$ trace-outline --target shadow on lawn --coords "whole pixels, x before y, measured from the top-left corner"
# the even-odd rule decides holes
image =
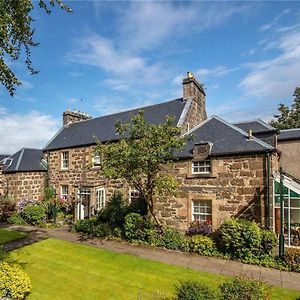
[[[3,245],[3,249],[7,252],[27,246],[46,239],[48,238],[46,231],[40,228],[36,228],[20,226],[12,226],[14,227],[8,226],[1,226],[1,228],[9,228],[16,231],[27,233],[28,235],[8,242]]]

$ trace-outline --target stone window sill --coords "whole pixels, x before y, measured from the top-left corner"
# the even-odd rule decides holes
[[[185,177],[188,179],[197,178],[214,178],[218,177],[214,175],[210,173],[211,174],[189,174]]]

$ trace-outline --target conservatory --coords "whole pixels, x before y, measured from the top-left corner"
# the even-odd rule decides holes
[[[284,174],[282,179],[283,183],[284,207],[284,214],[283,219],[284,229],[285,245],[293,247],[300,247],[300,183],[292,178]],[[273,227],[277,233],[280,233],[280,174],[274,174],[273,212]]]

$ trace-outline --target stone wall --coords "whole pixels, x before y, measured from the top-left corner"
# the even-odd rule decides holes
[[[213,227],[217,228],[223,220],[233,216],[240,217],[244,217],[255,220],[263,225],[265,224],[266,178],[266,160],[265,155],[254,155],[250,156],[235,156],[223,158],[217,158],[212,160],[212,173],[209,177],[191,174],[192,160],[184,160],[177,162],[172,166],[166,166],[162,172],[171,172],[179,183],[178,195],[167,200],[158,198],[155,207],[160,220],[164,223],[175,227],[181,230],[186,230],[191,219],[191,204],[193,200],[212,200],[212,215]],[[69,170],[61,170],[60,163],[61,151],[52,151],[48,154],[49,172],[51,184],[55,187],[59,196],[61,185],[68,185],[70,199],[76,201],[79,187],[91,188],[91,206],[94,206],[96,188],[105,187],[107,202],[115,190],[121,190],[128,199],[129,187],[123,182],[119,180],[108,180],[103,177],[99,168],[91,168],[91,161],[93,150],[93,146],[69,149]],[[274,167],[271,171],[277,168],[277,158],[273,156],[271,165]],[[272,180],[270,180],[270,193],[272,198]]]
[[[31,198],[37,200],[41,199],[43,197],[45,181],[45,172],[17,172],[13,173],[8,173],[2,174],[1,186],[2,188],[3,194],[13,195],[16,200],[17,201],[23,198]]]
[[[92,167],[92,159],[94,146],[87,147],[82,147],[67,149],[69,152],[69,166],[68,170],[61,170],[61,152],[66,150],[58,151],[52,151],[47,154],[46,157],[48,161],[50,184],[56,189],[57,195],[60,195],[60,190],[62,185],[68,185],[69,193],[69,199],[76,202],[78,190],[80,188],[89,188],[91,192],[91,206],[94,207],[95,203],[95,193],[97,188],[105,188],[106,202],[110,198],[115,190],[121,190],[127,198],[128,194],[128,187],[119,180],[107,180],[99,173],[99,167]]]
[[[283,171],[299,179],[300,181],[300,156],[299,158],[300,150],[300,140],[293,140],[289,141],[279,141],[278,144],[278,148],[281,152],[280,165],[282,167]]]
[[[192,200],[212,200],[212,218],[213,228],[215,229],[226,219],[232,217],[241,217],[256,221],[264,226],[266,213],[265,209],[266,193],[266,159],[264,155],[256,155],[254,156],[247,156],[220,158],[212,159],[212,173],[210,176],[196,175],[191,174],[192,162],[189,160],[178,162],[172,167],[165,169],[166,173],[172,171],[179,184],[178,196],[170,199],[167,202],[163,199],[158,199],[156,206],[157,213],[161,221],[182,230],[186,230],[189,224],[192,220]],[[273,169],[277,169],[276,163],[277,158],[272,156]],[[270,197],[272,197],[272,180],[270,177]]]

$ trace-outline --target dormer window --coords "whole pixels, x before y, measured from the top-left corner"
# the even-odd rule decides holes
[[[192,174],[207,174],[211,173],[211,161],[209,160],[206,160],[202,161],[194,161],[192,164]]]
[[[67,170],[69,167],[69,153],[68,151],[65,151],[61,152],[61,169],[63,170]]]
[[[98,153],[94,153],[92,159],[92,166],[95,167],[100,167],[101,165],[101,158],[99,154]]]

